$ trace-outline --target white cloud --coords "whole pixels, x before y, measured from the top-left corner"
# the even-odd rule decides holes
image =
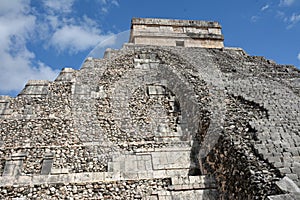
[[[59,53],[67,51],[71,54],[75,54],[88,49],[95,46],[99,42],[112,35],[108,34],[103,34],[99,28],[98,23],[85,15],[81,17],[72,14],[72,6],[75,0],[63,0],[65,1],[54,0],[50,2],[46,0],[44,0],[44,5],[46,12],[45,14],[42,14],[44,18],[44,23],[39,24],[41,30],[39,33],[41,37],[48,40],[47,45],[46,43],[45,48],[54,47]],[[101,10],[104,14],[108,13],[108,9],[113,5],[119,5],[116,0],[98,0],[98,2],[101,6]],[[62,10],[61,9],[66,11],[63,13],[57,11]]]
[[[98,2],[99,2],[101,6],[101,10],[103,14],[107,14],[108,13],[110,8],[116,6],[114,7],[119,7],[119,3],[118,0],[98,0]]]
[[[103,33],[99,27],[98,23],[86,16],[80,16],[76,15],[74,4],[76,0],[43,0],[39,3],[29,0],[7,1],[1,1],[0,12],[0,94],[4,92],[9,92],[13,90],[19,91],[29,79],[43,79],[52,80],[57,76],[58,71],[52,69],[38,59],[33,51],[29,50],[28,46],[35,42],[42,45],[46,50],[53,47],[58,50],[58,53],[66,51],[73,54],[86,50],[93,47],[98,43],[106,39],[112,35]],[[118,0],[97,0],[99,6],[107,10],[104,14],[108,12],[110,8],[119,6]]]
[[[58,49],[60,51],[68,50],[70,54],[71,53],[77,53],[77,52],[86,50],[92,47],[97,43],[107,38],[109,36],[103,36],[101,35],[99,30],[95,29],[94,30],[89,28],[80,26],[72,25],[67,25],[63,27],[56,31],[51,39],[51,45]]]
[[[72,11],[72,7],[74,2],[74,0],[44,0],[43,2],[45,7],[51,11],[58,12],[68,13]]]
[[[298,14],[293,14],[290,18],[290,22],[293,23],[298,23],[300,20],[300,14],[296,15]]]
[[[25,12],[29,7],[29,0],[22,0],[18,1],[1,1],[0,11],[1,15],[12,14],[20,13],[21,12]]]
[[[29,79],[53,79],[57,75],[57,71],[53,70],[38,60],[35,65],[34,60],[35,56],[34,53],[29,51],[26,46],[27,42],[34,37],[36,25],[36,17],[30,13],[29,1],[25,0],[18,1],[5,1],[1,2],[0,15],[0,72],[0,91],[4,91],[7,92],[13,90],[20,90]]]
[[[287,20],[289,24],[287,27],[287,29],[291,29],[292,28],[299,22],[300,22],[300,14],[294,14],[289,18],[287,19],[289,20]]]
[[[117,6],[118,8],[119,4],[117,0],[112,0],[112,2],[111,3],[116,6]]]
[[[300,22],[300,14],[295,14],[295,13],[290,16],[289,17],[286,13],[279,11],[277,11],[276,17],[278,18],[287,24],[287,27],[285,28],[289,29],[293,28],[296,24]]]
[[[59,72],[58,70],[53,70],[40,61],[33,67],[32,59],[34,58],[34,54],[28,51],[23,51],[25,52],[20,52],[15,56],[5,53],[6,54],[1,54],[0,59],[2,62],[0,68],[1,68],[0,81],[0,91],[7,92],[13,90],[18,91],[22,89],[28,80],[37,79],[53,80],[57,76]]]
[[[48,20],[48,25],[50,25],[52,29],[55,29],[59,26],[60,22],[58,18],[58,16],[53,15],[49,15],[47,16],[46,17],[47,22]]]
[[[104,7],[101,8],[102,13],[107,14],[108,12],[108,8]]]
[[[251,22],[255,23],[256,22],[260,19],[259,18],[258,16],[252,16],[251,18]]]
[[[100,3],[105,5],[106,3],[107,5],[107,0],[100,0]]]
[[[261,8],[261,11],[263,11],[267,10],[270,6],[268,4],[264,6]]]
[[[119,6],[118,0],[99,0],[99,2],[103,5],[111,4],[115,6]]]
[[[280,2],[279,6],[290,6],[296,1],[294,0],[280,0]]]
[[[286,22],[287,20],[285,13],[281,11],[277,11],[276,16],[278,18]]]
[[[298,53],[297,59],[300,61],[300,53]]]
[[[93,20],[87,17],[88,16],[84,16],[79,20],[73,20],[71,19],[60,26],[60,28],[56,29],[53,35],[50,40],[50,46],[54,47],[59,51],[67,51],[72,54],[83,51],[95,46],[98,42],[105,40],[113,34],[102,34],[101,30],[98,27],[97,23]]]

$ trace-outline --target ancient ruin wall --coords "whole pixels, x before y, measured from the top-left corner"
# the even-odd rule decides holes
[[[223,42],[224,38],[221,32],[221,28],[220,24],[216,22],[212,22],[191,20],[177,20],[161,19],[133,18],[132,21],[130,40],[130,42],[139,45],[145,45],[168,46],[197,47],[208,48],[220,48],[224,47]]]
[[[103,59],[87,59],[81,70],[64,69],[54,82],[44,81],[30,81],[17,98],[0,97],[1,135],[0,145],[1,198],[64,198],[70,196],[77,198],[130,199],[267,199],[296,199],[299,195],[299,147],[300,71],[290,66],[280,66],[271,61],[258,57],[250,56],[240,49],[217,49],[145,46],[128,44],[121,50]],[[194,26],[208,25],[213,26],[218,25],[200,22]],[[170,21],[181,26],[188,22]]]

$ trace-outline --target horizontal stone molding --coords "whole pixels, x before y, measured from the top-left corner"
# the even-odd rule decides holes
[[[37,85],[42,86],[46,86],[51,82],[47,80],[29,80],[26,85],[34,86]]]
[[[217,28],[221,28],[221,25],[217,22],[209,21],[191,20],[187,20],[169,19],[165,19],[147,18],[133,18],[131,22],[133,26],[134,25],[157,25],[176,26],[185,26],[190,27],[188,26],[197,27],[204,27]]]
[[[46,175],[19,176],[4,176],[0,177],[0,186],[4,187],[16,185],[37,185],[46,184],[69,183],[73,183],[96,182],[105,182],[127,180],[139,180],[144,179],[146,180],[151,179],[155,179],[170,178],[180,171],[176,170],[170,170],[174,173],[167,173],[166,170],[158,170],[151,173],[144,173],[136,174],[136,176],[129,176],[131,177],[122,176],[121,172],[115,173],[117,172],[95,172],[77,173]],[[203,175],[199,177],[197,182],[190,181],[186,184],[191,188],[194,183],[196,188],[203,188],[208,187],[210,188],[215,187],[213,179]],[[176,182],[175,186],[176,185],[185,185],[183,183]],[[184,177],[184,179],[190,180],[192,178]],[[169,188],[173,190],[178,190],[175,188]]]
[[[160,19],[151,19],[147,18],[143,19],[139,18],[132,19],[131,32],[129,42],[136,44],[150,45],[161,46],[171,46],[190,47],[213,48],[223,48],[224,46],[223,42],[224,38],[221,32],[221,27],[218,22],[214,22],[193,20],[182,20]]]

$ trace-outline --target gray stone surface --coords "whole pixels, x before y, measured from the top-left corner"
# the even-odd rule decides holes
[[[165,19],[143,18],[132,18],[131,31],[129,42],[140,45],[172,46],[191,47],[214,48],[223,48],[224,46],[223,42],[224,38],[221,32],[221,25],[217,22],[213,22],[194,20],[175,20]]]
[[[286,192],[296,193],[300,193],[300,190],[298,186],[288,177],[284,177],[284,178],[277,182],[277,186],[282,190]]]
[[[149,46],[126,44],[122,49],[112,51],[103,59],[88,58],[79,70],[64,68],[55,81],[30,81],[17,98],[0,97],[0,199],[11,198],[42,199],[51,198],[142,199],[293,199],[299,198],[300,170],[300,71],[294,67],[279,65],[261,57],[249,56],[242,49],[232,48],[215,49]]]

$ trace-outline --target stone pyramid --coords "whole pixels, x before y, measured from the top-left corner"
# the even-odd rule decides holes
[[[88,58],[79,71],[69,68],[63,69],[55,81],[29,81],[21,93],[15,98],[4,96],[0,97],[0,199],[139,199],[158,200],[181,199],[265,199],[273,200],[300,198],[300,71],[293,66],[279,65],[262,57],[251,56],[241,49],[224,47],[220,23],[190,20],[150,19],[133,18],[131,26],[131,34],[128,42],[119,50],[107,50],[103,59]]]

